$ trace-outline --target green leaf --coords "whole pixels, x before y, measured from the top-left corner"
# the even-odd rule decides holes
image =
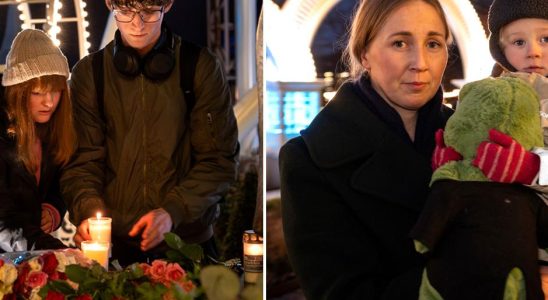
[[[161,299],[163,294],[168,290],[164,285],[158,284],[153,285],[148,282],[146,282],[136,287],[136,291],[142,296],[138,298],[144,300],[154,300]]]
[[[166,257],[171,261],[177,262],[181,262],[188,258],[184,256],[179,252],[175,250],[168,250],[166,253]]]
[[[196,244],[186,244],[181,250],[182,254],[194,261],[197,261],[202,259],[203,255],[203,251],[202,247]]]
[[[180,237],[176,234],[171,232],[168,232],[164,234],[164,237],[166,242],[169,247],[175,250],[181,251],[183,248],[183,247],[185,244]]]
[[[49,290],[52,290],[63,293],[65,295],[69,296],[76,293],[75,292],[75,291],[67,282],[58,280],[48,282],[44,287],[43,286],[40,290],[38,294],[43,300],[46,297]]]
[[[65,269],[65,273],[70,280],[76,283],[80,283],[82,282],[89,276],[88,269],[84,267],[79,265],[74,264],[72,265],[67,265]]]
[[[84,280],[84,281],[80,283],[79,288],[79,290],[91,291],[102,288],[102,286],[101,281],[95,278],[89,277]]]
[[[236,299],[240,290],[240,280],[236,274],[223,266],[211,265],[202,269],[200,276],[201,282],[208,299],[225,300],[232,300]]]

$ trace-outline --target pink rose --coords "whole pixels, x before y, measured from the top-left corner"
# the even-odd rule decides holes
[[[148,276],[149,274],[150,276],[150,270],[151,266],[148,264],[144,263],[140,263],[139,266],[142,270],[144,274]]]
[[[160,282],[164,279],[166,271],[167,262],[163,260],[154,260],[152,263],[150,270],[150,276],[154,281],[159,282]]]
[[[184,291],[188,293],[192,291],[195,287],[194,284],[191,280],[187,280],[189,281],[186,281],[178,283],[179,287],[180,285]]]
[[[29,273],[26,281],[26,285],[33,289],[36,288],[40,288],[44,286],[47,282],[48,275],[45,273],[41,271],[33,271]]]
[[[179,264],[175,263],[169,263],[166,268],[165,279],[167,281],[180,281],[186,275],[184,270],[183,270]]]

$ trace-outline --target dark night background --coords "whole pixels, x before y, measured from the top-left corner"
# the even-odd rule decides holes
[[[206,0],[176,0],[173,5],[171,10],[165,15],[164,20],[173,31],[185,39],[201,45],[207,45],[207,29],[208,15],[207,11]],[[88,0],[86,8],[88,15],[86,19],[89,23],[88,30],[90,33],[88,40],[91,44],[90,52],[96,51],[100,45],[109,14],[109,12],[103,0]],[[11,40],[20,29],[20,24],[15,26],[6,26],[9,21],[18,23],[18,20],[8,20],[8,6],[15,10],[15,5],[0,5],[0,44],[0,64],[4,64],[6,55],[11,44]],[[62,41],[61,48],[67,57],[71,68],[78,59],[78,42],[76,38],[70,38],[77,36],[76,25],[75,21],[68,23],[61,23],[61,32],[57,37]],[[34,18],[43,18],[45,15],[45,4],[30,4],[31,13]],[[74,12],[73,1],[63,1],[63,7],[61,11],[63,17],[74,17]],[[234,23],[234,1],[229,1],[231,10],[230,20]],[[234,34],[232,31],[230,40],[231,52],[234,52]],[[262,4],[262,0],[257,0],[257,18],[259,15]],[[36,28],[41,28],[41,25],[37,25]],[[9,30],[10,27],[17,29]]]

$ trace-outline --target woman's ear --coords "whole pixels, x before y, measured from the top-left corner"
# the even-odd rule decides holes
[[[369,70],[370,68],[370,64],[368,60],[366,51],[363,51],[361,55],[361,64],[364,69]]]
[[[111,1],[109,0],[105,0],[105,4],[109,10],[112,8],[111,3]]]

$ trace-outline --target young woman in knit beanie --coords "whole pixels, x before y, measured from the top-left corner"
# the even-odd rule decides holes
[[[48,234],[59,227],[66,208],[60,196],[59,185],[60,170],[69,160],[75,148],[75,133],[73,127],[71,102],[67,82],[69,71],[67,60],[60,50],[42,30],[27,29],[20,32],[14,40],[6,59],[6,67],[2,79],[2,84],[5,88],[5,96],[0,105],[0,251],[19,251],[35,249],[52,249],[65,247],[62,242]]]

